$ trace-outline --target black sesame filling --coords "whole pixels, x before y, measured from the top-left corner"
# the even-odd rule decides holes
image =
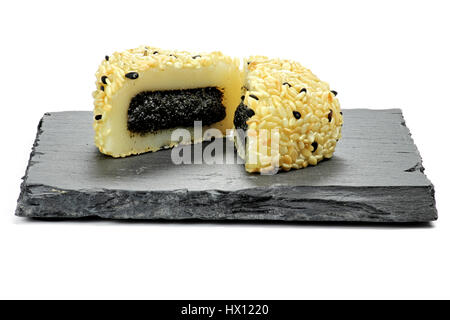
[[[241,102],[237,108],[235,112],[233,122],[236,129],[236,137],[240,142],[244,146],[246,142],[246,136],[245,132],[248,128],[248,124],[246,123],[251,117],[255,115],[255,114],[254,110],[250,108],[242,102]]]
[[[233,122],[236,129],[241,129],[246,130],[248,129],[247,120],[252,117],[255,113],[254,111],[242,102],[241,102],[237,108],[235,112],[234,118]]]
[[[202,125],[210,125],[224,119],[226,115],[225,108],[222,103],[223,93],[217,88],[211,87],[193,89],[160,91],[150,91],[142,92],[133,97],[129,105],[127,126],[129,131],[133,133],[144,134],[155,132],[159,130],[180,127],[192,127],[195,121],[202,121]]]

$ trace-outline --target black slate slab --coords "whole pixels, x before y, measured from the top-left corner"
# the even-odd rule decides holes
[[[102,155],[93,144],[92,112],[62,112],[45,114],[39,125],[38,132],[19,196],[16,215],[26,217],[57,218],[75,218],[91,216],[120,219],[160,219],[255,220],[304,221],[425,222],[437,219],[433,186],[424,174],[420,155],[410,136],[400,109],[378,110],[352,109],[344,111],[343,136],[332,159],[313,167],[268,176],[246,173],[242,164],[214,164],[176,165],[171,163],[171,150],[118,159]],[[233,152],[227,152],[225,157],[237,157]]]

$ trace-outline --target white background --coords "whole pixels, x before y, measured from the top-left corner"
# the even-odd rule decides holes
[[[0,298],[390,298],[450,298],[450,229],[448,171],[450,99],[449,1],[443,1],[159,1],[2,1],[0,5],[0,104],[1,173],[0,250]],[[184,224],[111,222],[42,222],[15,217],[14,212],[21,182],[39,121],[45,111],[92,110],[95,71],[105,54],[141,45],[200,51],[220,50],[227,54],[238,56],[261,54],[298,60],[337,90],[343,108],[402,108],[408,125],[423,157],[426,174],[435,185],[439,220],[426,227],[411,227],[351,225],[285,225],[192,223]]]

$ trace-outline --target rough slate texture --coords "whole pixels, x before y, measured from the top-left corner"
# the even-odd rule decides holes
[[[92,112],[62,112],[46,114],[40,122],[37,136],[23,182],[16,212],[19,217],[72,218],[92,216],[121,219],[176,219],[318,221],[409,222],[425,222],[437,219],[433,186],[423,173],[421,158],[411,138],[399,109],[382,110],[352,109],[344,111],[343,137],[339,143],[334,157],[315,166],[269,176],[246,173],[242,164],[188,165],[174,165],[171,161],[171,150],[162,151],[120,159],[114,159],[99,153],[93,143]],[[226,157],[237,157],[233,152],[227,152]]]

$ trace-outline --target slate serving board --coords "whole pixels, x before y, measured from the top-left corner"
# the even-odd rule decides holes
[[[315,166],[270,176],[246,173],[242,164],[208,164],[176,165],[171,163],[171,150],[167,150],[119,159],[113,159],[98,152],[93,142],[92,113],[83,111],[46,113],[40,122],[37,135],[23,181],[15,215],[26,217],[55,218],[76,218],[92,216],[119,219],[149,219],[256,220],[293,221],[408,222],[425,222],[437,219],[433,184],[424,176],[421,158],[411,138],[400,109],[378,110],[350,109],[344,111],[343,138],[339,141],[334,157]],[[224,156],[238,159],[234,152],[228,152]]]

